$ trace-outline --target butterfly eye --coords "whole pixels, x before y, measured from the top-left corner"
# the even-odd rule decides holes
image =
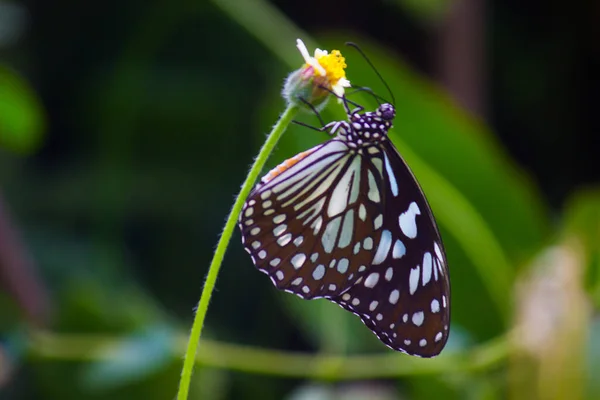
[[[240,217],[243,244],[257,268],[268,275],[276,287],[305,299],[326,298],[360,317],[365,324],[385,344],[393,349],[417,356],[430,357],[437,355],[444,347],[449,334],[450,314],[450,283],[442,241],[432,214],[424,195],[409,169],[387,136],[388,123],[381,124],[381,119],[392,121],[396,112],[392,104],[384,104],[375,112],[347,114],[351,124],[343,120],[330,124],[337,133],[336,137],[283,163],[267,174],[250,194]]]

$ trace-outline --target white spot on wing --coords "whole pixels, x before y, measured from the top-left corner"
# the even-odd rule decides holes
[[[399,225],[401,229],[405,236],[411,239],[416,238],[417,234],[416,215],[420,215],[420,210],[418,206],[415,202],[411,202],[406,212],[402,213],[399,217]]]
[[[277,243],[282,247],[286,245],[290,242],[292,237],[291,233],[288,233],[283,236],[282,236],[277,239]]]
[[[322,244],[324,249],[327,253],[331,253],[334,247],[341,222],[341,216],[338,216],[327,224],[325,231],[322,236]]]
[[[283,225],[279,225],[274,228],[273,231],[274,236],[278,236],[282,234],[287,228],[287,225],[285,224],[281,224]]]
[[[359,218],[363,221],[365,221],[366,217],[366,209],[364,205],[362,204],[360,204],[359,209]]]
[[[302,253],[300,253],[291,258],[291,262],[295,269],[300,269],[306,260],[306,255]]]
[[[352,177],[357,165],[360,167],[360,161],[361,157],[355,157],[355,159],[350,167],[346,171],[335,187],[331,195],[328,206],[327,213],[329,217],[335,216],[342,212],[347,208]]]
[[[269,263],[271,266],[276,267],[281,261],[281,259],[279,258],[276,258],[272,259]]]
[[[382,214],[379,214],[374,220],[374,228],[375,230],[379,229],[382,225],[383,221],[383,217]]]
[[[325,268],[323,264],[319,264],[314,270],[312,275],[314,280],[321,280],[325,274]]]
[[[385,274],[385,280],[389,282],[392,279],[393,275],[393,267],[388,267]]]
[[[406,254],[406,248],[404,244],[401,240],[397,240],[394,244],[392,255],[393,259],[398,259],[402,257]]]
[[[376,203],[380,203],[380,197],[379,190],[375,181],[375,179],[371,171],[369,169],[368,174],[368,183],[369,189],[367,194],[369,199]]]
[[[432,313],[436,313],[440,311],[440,305],[438,300],[437,299],[433,299],[431,303],[431,311]]]
[[[409,292],[412,296],[415,293],[418,287],[419,280],[420,276],[420,266],[418,266],[412,269],[411,269],[409,277]]]
[[[282,214],[280,214],[273,218],[273,222],[274,224],[278,224],[286,220],[286,215]]]
[[[399,294],[399,290],[395,289],[390,293],[389,299],[388,299],[391,304],[396,304],[399,298],[400,292]]]
[[[427,252],[426,252],[423,258],[423,263],[422,270],[423,276],[422,281],[422,285],[424,286],[430,281],[433,267],[431,253]]]
[[[434,242],[434,248],[436,255],[437,256],[439,260],[443,260],[443,256],[440,248],[438,244],[439,243]]]
[[[396,179],[393,171],[390,164],[387,154],[384,153],[384,157],[386,170],[388,175],[391,190],[393,195],[396,196],[398,195],[398,187]]]
[[[380,241],[374,258],[372,262],[373,265],[378,265],[382,263],[386,259],[390,249],[392,240],[391,236],[391,232],[385,229],[382,233]]]
[[[346,212],[342,226],[340,237],[338,243],[338,248],[343,248],[347,247],[350,243],[352,239],[352,235],[354,230],[354,211],[355,210],[351,209]]]
[[[368,288],[374,288],[378,282],[379,278],[379,273],[376,272],[370,273],[364,282],[364,286]]]
[[[378,304],[378,301],[372,301],[369,306],[369,310],[372,312],[373,311],[377,308]]]
[[[420,326],[423,324],[424,320],[424,313],[421,311],[417,312],[415,312],[412,317],[412,321],[414,325],[419,326]]]
[[[341,258],[343,259],[340,259],[337,265],[337,270],[342,274],[347,272],[349,264],[349,260],[345,258]]]

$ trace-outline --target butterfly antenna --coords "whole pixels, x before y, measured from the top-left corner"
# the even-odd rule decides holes
[[[356,43],[350,42],[346,42],[346,45],[350,46],[354,48],[359,52],[369,65],[374,71],[384,85],[388,91],[392,99],[392,104],[395,105],[395,98],[391,89],[387,83],[379,72],[370,60],[362,50]]]
[[[366,92],[372,96],[379,103],[377,104],[381,105],[383,101],[385,103],[390,103],[389,101],[381,96],[377,95],[371,88],[363,86],[358,85],[354,85],[352,86],[353,90],[348,92],[347,95],[351,95],[355,93],[362,92]]]

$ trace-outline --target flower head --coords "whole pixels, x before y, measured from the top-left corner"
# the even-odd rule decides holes
[[[331,90],[338,98],[343,97],[345,88],[351,86],[349,81],[346,77],[345,71],[346,65],[345,60],[339,50],[332,50],[331,53],[317,48],[311,57],[303,41],[297,38],[297,47],[304,59],[305,63],[301,68],[290,75],[287,79],[283,94],[286,99],[291,102],[306,101],[316,106],[323,104]]]

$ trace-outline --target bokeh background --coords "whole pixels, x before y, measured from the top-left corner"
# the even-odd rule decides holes
[[[394,399],[600,399],[600,185],[598,98],[600,87],[600,3],[548,1],[406,0],[329,2],[268,0],[142,1],[0,0],[0,399],[174,399],[187,335],[215,244],[239,187],[267,132],[285,106],[279,95],[284,77],[302,64],[294,42],[300,36],[310,48],[341,49],[347,58],[349,79],[386,97],[388,93],[364,60],[343,42],[358,42],[394,91],[398,113],[391,137],[421,182],[442,229],[452,276],[452,333],[446,350],[435,360],[422,360],[395,353],[383,346],[356,317],[325,301],[304,301],[274,289],[268,278],[254,269],[236,233],[229,247],[208,313],[189,399],[385,400]],[[270,166],[328,137],[296,125],[288,131],[269,162]],[[328,121],[345,117],[340,107],[332,101],[322,116]],[[368,96],[354,95],[352,99],[371,108],[377,105]],[[317,126],[316,118],[306,112],[299,120]]]

